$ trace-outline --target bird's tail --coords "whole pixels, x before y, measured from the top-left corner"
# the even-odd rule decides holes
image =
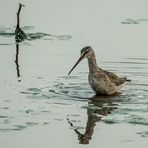
[[[128,77],[124,77],[123,80],[127,82],[131,82],[131,80],[129,79],[126,78]]]

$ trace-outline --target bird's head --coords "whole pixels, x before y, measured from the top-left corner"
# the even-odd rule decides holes
[[[88,58],[91,57],[92,54],[94,54],[94,52],[91,46],[87,46],[81,49],[81,53],[79,58],[75,65],[74,65],[68,74],[69,76],[70,74],[73,70],[84,58]]]
[[[94,53],[94,52],[91,46],[87,46],[81,49],[81,55],[83,58],[81,59],[88,58]]]

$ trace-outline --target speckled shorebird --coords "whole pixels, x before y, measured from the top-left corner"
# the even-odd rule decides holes
[[[96,93],[96,94],[107,95],[112,95],[116,93],[120,90],[123,85],[124,84],[129,81],[126,77],[122,78],[119,77],[115,74],[102,69],[99,67],[97,65],[96,59],[94,51],[91,46],[87,46],[81,49],[81,53],[80,57],[76,63],[73,67],[68,74],[69,75],[73,70],[80,62],[82,59],[86,58],[88,59],[89,71],[89,78],[88,76],[89,83],[91,87]]]

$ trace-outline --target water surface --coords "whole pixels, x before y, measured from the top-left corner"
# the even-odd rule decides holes
[[[102,147],[106,148],[110,146],[120,148],[125,147],[146,148],[148,139],[148,82],[147,78],[148,74],[148,46],[147,41],[148,35],[147,24],[147,15],[146,0],[139,1],[127,1],[121,2],[114,0],[112,2],[93,0],[95,1],[72,1],[64,0],[61,2],[52,0],[43,2],[31,1],[23,1],[26,6],[23,10],[21,16],[21,26],[28,36],[27,40],[18,44],[15,43],[15,38],[14,34],[15,26],[15,16],[17,8],[17,1],[14,0],[10,3],[12,7],[8,9],[7,0],[3,4],[0,16],[1,20],[0,29],[0,116],[0,143],[3,148],[14,147],[28,148],[53,147],[82,147],[84,143],[88,147]],[[99,66],[105,69],[113,72],[121,76],[125,76],[132,80],[132,82],[124,86],[118,95],[109,97],[101,96],[95,96],[88,83],[88,68],[86,60],[82,61],[69,77],[67,75],[70,69],[79,57],[80,49],[86,45],[90,45],[94,48]],[[6,12],[5,10],[11,10]]]

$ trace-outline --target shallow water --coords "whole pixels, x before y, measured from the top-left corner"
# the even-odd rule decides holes
[[[3,148],[16,147],[26,148],[55,147],[82,147],[84,143],[88,147],[102,147],[106,148],[110,146],[120,148],[125,147],[146,148],[148,143],[148,82],[147,78],[148,74],[148,46],[147,41],[148,35],[147,24],[147,10],[145,6],[147,2],[143,0],[138,3],[133,3],[126,1],[120,3],[115,0],[111,3],[106,1],[102,2],[94,1],[76,1],[71,2],[64,0],[61,2],[51,0],[42,2],[31,1],[23,1],[27,7],[23,8],[21,22],[22,28],[26,33],[28,37],[26,41],[22,42],[18,45],[15,44],[14,29],[15,31],[15,15],[17,8],[17,2],[14,0],[11,3],[13,7],[6,12],[4,8],[8,8],[7,1],[3,3],[3,8],[0,15],[2,22],[0,25],[0,89],[0,143]],[[123,87],[118,95],[109,97],[101,96],[95,96],[88,83],[88,68],[86,59],[79,65],[68,78],[67,74],[78,58],[80,49],[86,45],[90,45],[94,48],[96,55],[98,64],[105,69],[113,72],[121,76],[125,76],[133,81]],[[124,4],[126,11],[122,8]],[[92,11],[87,11],[89,7]],[[137,12],[137,8],[142,11]],[[32,11],[37,9],[42,11]],[[115,9],[115,3],[118,8]],[[76,12],[74,6],[78,9]],[[130,5],[131,7],[125,7]]]

